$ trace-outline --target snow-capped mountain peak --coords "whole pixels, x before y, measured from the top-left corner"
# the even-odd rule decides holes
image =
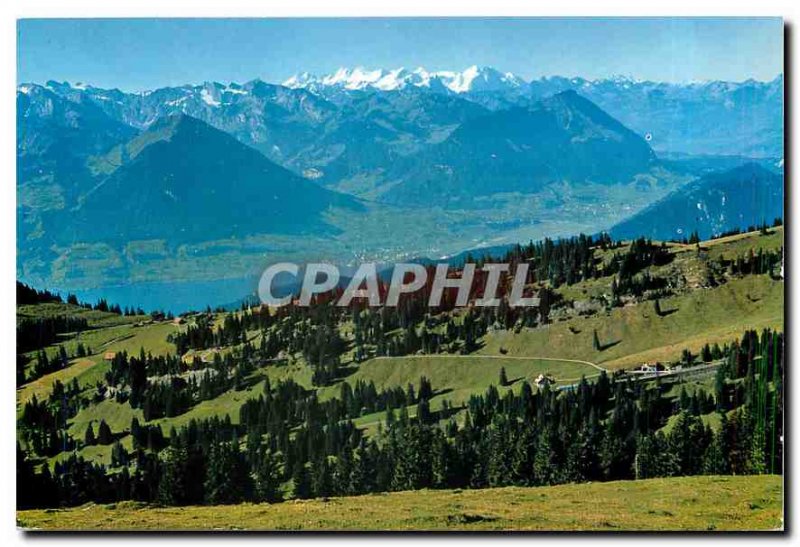
[[[363,67],[349,68],[339,68],[336,72],[320,77],[305,72],[294,75],[282,83],[285,87],[314,89],[327,88],[339,88],[349,90],[375,89],[385,91],[404,89],[409,86],[428,88],[438,88],[459,94],[475,91],[489,91],[518,88],[525,84],[524,80],[509,72],[502,73],[490,67],[481,67],[474,65],[460,72],[452,71],[437,71],[431,72],[422,67],[410,71],[402,67],[390,70],[382,69],[370,70]]]
[[[294,75],[283,82],[282,81],[282,86],[294,89],[299,88],[303,88],[307,87],[316,80],[316,77],[308,72],[305,71]]]
[[[447,87],[456,93],[490,91],[517,88],[525,84],[524,80],[509,72],[502,73],[491,67],[480,67],[476,65],[472,65],[460,73],[454,74]]]
[[[334,74],[323,77],[321,83],[327,86],[337,86],[352,90],[362,89],[366,87],[371,87],[384,76],[385,72],[381,69],[375,70],[368,70],[363,67],[358,67],[351,69],[341,67]]]

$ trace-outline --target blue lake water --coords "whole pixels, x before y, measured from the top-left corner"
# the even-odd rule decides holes
[[[88,289],[78,289],[71,287],[46,287],[51,291],[61,294],[65,299],[67,294],[75,294],[80,302],[93,304],[102,298],[110,304],[117,304],[121,307],[141,308],[146,312],[158,310],[175,314],[212,308],[223,307],[227,309],[238,308],[243,301],[257,299],[258,276],[204,281],[180,281],[146,282],[105,286]],[[280,273],[273,281],[273,294],[278,297],[297,291],[304,272],[302,266],[296,277]],[[448,258],[436,260],[419,258],[408,261],[429,264],[447,262],[455,266],[462,264],[468,253],[467,251]],[[470,251],[477,256],[488,254],[502,255],[510,246],[504,245]],[[340,285],[345,287],[356,268],[354,265],[338,265],[341,274]],[[389,281],[392,264],[378,264],[379,276],[385,281]],[[36,288],[41,288],[21,277],[20,281]]]

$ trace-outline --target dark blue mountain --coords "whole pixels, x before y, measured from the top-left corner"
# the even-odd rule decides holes
[[[644,140],[591,102],[572,91],[565,91],[530,107],[519,107],[494,112],[465,122],[443,142],[396,165],[393,171],[394,179],[399,180],[382,198],[396,204],[433,204],[468,206],[477,198],[508,192],[536,193],[549,184],[565,182],[572,184],[594,183],[609,184],[631,182],[635,175],[647,172],[657,164],[656,156]]]
[[[58,241],[64,243],[101,241],[112,244],[135,240],[159,239],[172,243],[203,241],[256,234],[324,234],[336,231],[322,220],[322,214],[333,206],[359,210],[362,206],[354,198],[324,189],[271,162],[255,150],[201,121],[186,115],[175,115],[159,120],[130,142],[115,149],[102,160],[94,160],[99,183],[81,197],[79,203],[69,214],[48,218],[44,230]]]
[[[644,236],[662,240],[683,239],[696,230],[702,240],[733,229],[743,229],[766,222],[771,223],[777,217],[783,218],[783,177],[755,163],[749,163],[730,170],[706,175],[671,193],[610,230],[613,238],[629,238]]]

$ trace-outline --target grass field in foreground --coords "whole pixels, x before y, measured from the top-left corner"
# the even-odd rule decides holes
[[[667,531],[780,530],[782,526],[782,476],[708,476],[582,484],[532,488],[515,487],[479,490],[430,490],[267,504],[157,508],[133,502],[104,505],[89,504],[72,509],[17,511],[17,524],[22,528],[48,530],[425,530],[611,531],[640,530]]]

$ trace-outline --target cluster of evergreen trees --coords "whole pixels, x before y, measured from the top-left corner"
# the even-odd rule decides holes
[[[108,390],[112,390],[116,401],[122,403],[126,402],[133,408],[141,408],[146,421],[164,417],[172,417],[182,414],[199,402],[212,399],[231,389],[243,389],[257,361],[257,351],[247,342],[243,347],[227,353],[223,356],[217,352],[211,362],[205,362],[196,357],[188,366],[179,358],[171,355],[155,356],[141,352],[138,357],[130,356],[125,352],[116,353],[105,376],[106,385],[98,385],[98,392],[103,396]]]
[[[44,290],[38,290],[27,285],[27,284],[17,281],[16,284],[16,290],[17,306],[47,303],[64,303],[64,299],[59,294]],[[93,304],[80,302],[75,294],[69,294],[66,299],[66,303],[85,308],[128,316],[145,315],[145,312],[140,308],[127,307],[123,308],[116,304],[109,305],[106,299],[99,299],[97,303]]]
[[[581,281],[599,277],[601,273],[598,262],[595,256],[595,248],[606,250],[621,246],[621,242],[615,242],[606,233],[594,237],[581,234],[577,237],[563,238],[554,241],[548,238],[538,242],[531,242],[527,245],[518,245],[503,256],[501,260],[489,260],[514,264],[525,261],[532,264],[530,273],[533,281],[543,282],[548,281],[552,287],[556,288],[564,284],[570,285]]]
[[[39,400],[35,395],[23,405],[23,410],[18,422],[20,438],[37,454],[47,456],[53,456],[60,452],[74,449],[76,444],[66,431],[67,420],[75,416],[81,407],[79,396],[81,392],[77,379],[73,379],[68,385],[64,385],[59,379],[54,382],[52,391],[47,399]]]
[[[35,317],[23,317],[17,324],[17,343],[16,374],[18,386],[67,366],[69,360],[63,347],[59,348],[58,358],[49,358],[43,349],[58,342],[69,334],[78,334],[91,328],[86,318],[65,313],[53,316]],[[17,305],[26,305],[56,303],[65,303],[60,295],[49,291],[35,289],[18,281],[16,282]],[[109,305],[105,299],[101,299],[94,305],[79,302],[74,294],[67,295],[66,303],[84,308],[129,316],[144,315],[142,308],[135,309],[126,307],[122,309],[119,305]],[[76,354],[72,357],[83,357],[91,353],[91,349],[79,342],[76,347]],[[36,362],[33,367],[28,367],[32,357],[26,354],[38,349],[42,350],[36,356]]]
[[[340,397],[323,401],[291,380],[272,385],[267,382],[262,394],[241,407],[239,425],[224,417],[192,422],[164,437],[159,427],[131,423],[134,452],[130,454],[114,441],[114,472],[72,455],[51,471],[45,466],[39,473],[23,455],[17,475],[25,494],[20,502],[31,506],[135,499],[172,505],[281,500],[286,489],[293,498],[426,488],[477,488],[511,485],[542,485],[574,482],[699,474],[782,472],[783,374],[783,335],[767,329],[761,333],[747,332],[739,343],[707,349],[710,355],[718,351],[724,361],[718,369],[714,395],[701,390],[682,392],[676,401],[667,395],[673,383],[640,382],[602,374],[593,384],[584,380],[569,390],[533,390],[527,383],[503,393],[491,385],[482,396],[474,396],[461,408],[442,407],[432,412],[433,385],[423,378],[416,388],[378,392],[372,384],[341,387]],[[386,417],[377,434],[368,438],[352,423],[353,418],[383,409]],[[705,424],[701,416],[717,411],[721,426],[715,431]],[[103,442],[112,442],[114,435],[101,425]],[[29,491],[30,485],[47,486],[39,491],[39,499]],[[456,411],[464,411],[462,420],[452,418]],[[24,423],[35,421],[33,413]]]
[[[38,290],[18,281],[16,283],[16,299],[17,305],[27,305],[53,302],[58,303],[62,302],[60,295],[46,290]]]
[[[727,261],[724,257],[720,259],[721,266],[728,268],[729,273],[733,275],[755,275],[768,274],[772,276],[776,276],[783,260],[783,247],[774,251],[768,250],[766,251],[760,248],[755,252],[751,249],[745,255],[740,255],[733,259]]]
[[[58,316],[30,318],[25,316],[17,323],[17,353],[23,353],[50,345],[58,341],[60,334],[84,331],[90,328],[85,318],[63,315]]]

